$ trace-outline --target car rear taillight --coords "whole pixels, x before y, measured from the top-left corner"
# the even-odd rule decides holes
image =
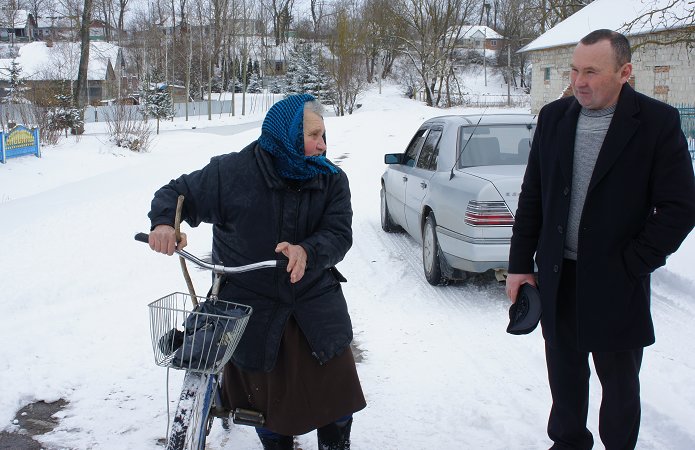
[[[514,217],[504,201],[477,201],[473,200],[468,203],[464,219],[465,223],[472,226],[511,226],[514,222]]]

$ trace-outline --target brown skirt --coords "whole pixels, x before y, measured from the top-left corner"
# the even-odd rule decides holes
[[[224,403],[232,409],[244,408],[262,412],[265,418],[264,428],[276,433],[289,436],[304,434],[364,408],[366,404],[357,373],[352,351],[349,347],[339,356],[322,365],[312,356],[310,348],[294,317],[289,318],[281,341],[276,365],[271,372],[252,372],[241,370],[230,362],[224,367],[223,386]]]

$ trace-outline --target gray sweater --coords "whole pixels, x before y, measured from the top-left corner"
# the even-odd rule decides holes
[[[588,188],[597,158],[612,119],[616,105],[600,110],[590,110],[583,107],[577,123],[573,161],[572,186],[569,213],[565,241],[565,249],[564,254],[565,258],[577,260],[578,235],[579,226]]]

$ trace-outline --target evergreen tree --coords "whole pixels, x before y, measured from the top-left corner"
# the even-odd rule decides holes
[[[144,112],[147,116],[152,117],[157,119],[157,134],[159,134],[159,123],[161,119],[173,119],[174,115],[173,103],[170,92],[167,89],[167,85],[160,85],[155,88],[148,89],[146,93],[145,111]]]
[[[284,92],[285,92],[285,87],[282,82],[282,78],[278,77],[272,77],[272,79],[269,84],[269,91],[274,94],[278,94]]]
[[[248,86],[247,87],[247,91],[251,93],[258,93],[262,92],[262,81],[258,74],[254,72],[252,72],[249,78]]]
[[[21,74],[22,70],[21,65],[14,59],[6,70],[8,77],[9,88],[6,88],[7,93],[3,100],[8,103],[20,103],[24,100],[23,91],[25,84],[25,82]]]
[[[323,69],[320,67],[319,58],[319,48],[309,43],[296,45],[289,52],[287,72],[285,79],[286,82],[284,94],[288,95],[304,93],[308,93],[325,103],[331,96],[331,84]]]

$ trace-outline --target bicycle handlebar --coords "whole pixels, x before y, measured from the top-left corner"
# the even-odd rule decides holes
[[[175,252],[182,257],[198,266],[212,271],[218,274],[237,274],[264,268],[270,268],[279,267],[284,261],[270,260],[234,267],[230,267],[209,263],[202,260],[188,252],[182,249],[180,250],[176,249]],[[149,243],[149,235],[141,232],[135,235],[134,240],[145,243]]]

